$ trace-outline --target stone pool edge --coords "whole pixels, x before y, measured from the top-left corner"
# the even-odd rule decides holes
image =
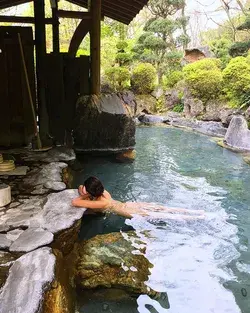
[[[73,150],[62,148],[56,148],[49,152],[35,153],[24,149],[3,151],[5,153],[14,155],[21,164],[28,165],[30,169],[27,175],[23,177],[14,177],[0,176],[0,182],[10,183],[13,190],[12,204],[0,209],[0,301],[0,313],[13,312],[38,313],[74,312],[74,298],[69,275],[65,275],[65,264],[67,255],[72,251],[78,236],[82,216],[85,210],[72,208],[71,199],[77,195],[77,190],[69,190],[65,184],[68,164],[64,162],[74,161],[75,157]]]

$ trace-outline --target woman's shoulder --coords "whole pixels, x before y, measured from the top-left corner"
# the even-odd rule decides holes
[[[113,199],[112,198],[110,194],[107,190],[104,190],[103,195],[104,198],[109,200]]]

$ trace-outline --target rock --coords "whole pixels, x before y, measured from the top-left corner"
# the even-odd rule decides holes
[[[184,118],[173,118],[169,124],[173,126],[189,128],[200,133],[212,136],[219,137],[224,137],[226,133],[227,129],[223,127],[223,125],[219,122],[206,122],[195,120],[188,119]]]
[[[45,188],[56,191],[61,191],[66,189],[66,184],[62,182],[54,182],[48,181],[50,182],[46,182],[44,185]]]
[[[66,147],[57,147],[45,152],[40,152],[24,151],[25,155],[24,154],[23,159],[26,161],[39,161],[48,163],[55,162],[66,162],[75,160],[76,156],[75,155],[74,150]]]
[[[19,187],[23,190],[30,190],[32,195],[42,195],[48,193],[48,189],[52,190],[56,190],[56,191],[65,189],[66,185],[62,181],[62,171],[69,166],[65,163],[61,162],[52,162],[52,163],[44,165],[29,172],[29,174],[24,178],[22,183]]]
[[[81,226],[81,219],[77,221],[76,221],[71,227],[61,231],[56,234],[55,234],[53,243],[51,244],[51,248],[60,250],[63,254],[64,255],[68,255],[73,249],[75,244],[78,240]]]
[[[71,285],[70,278],[65,261],[61,252],[57,250],[53,250],[54,255],[56,256],[56,260],[55,277],[51,285],[51,287],[45,294],[44,298],[41,313],[71,313],[75,312],[74,301],[73,293]]]
[[[246,109],[244,116],[245,114],[245,117],[248,122],[250,121],[250,107],[248,107],[247,110]]]
[[[163,123],[165,119],[165,118],[161,116],[153,115],[152,115],[143,114],[139,116],[138,119],[141,123],[148,124],[154,124]]]
[[[0,234],[0,249],[5,249],[9,248],[12,242],[12,241],[7,238],[6,234]]]
[[[245,162],[250,165],[250,156],[245,156],[244,159]]]
[[[228,127],[233,117],[234,111],[233,109],[224,109],[220,111],[220,119],[224,127]]]
[[[116,153],[120,151],[133,149],[135,145],[135,134],[134,109],[128,105],[116,94],[111,94],[107,95],[102,95],[101,97],[93,96],[85,96],[80,98],[77,105],[76,117],[74,130],[75,148],[78,151],[96,153],[96,154],[105,153]]]
[[[99,287],[109,288],[113,287],[126,290],[133,293],[139,294],[143,293],[150,294],[151,291],[145,284],[150,273],[149,268],[152,266],[143,254],[143,252],[136,254],[132,253],[135,249],[130,242],[123,237],[121,233],[111,233],[113,234],[102,235],[98,235],[91,239],[83,242],[79,245],[79,257],[76,270],[76,282],[78,286],[84,289],[91,289]],[[136,237],[132,231],[125,234]]]
[[[0,207],[3,207],[7,205],[11,202],[11,191],[10,186],[9,186],[5,184],[0,184]]]
[[[153,112],[155,112],[156,105],[157,101],[152,95],[136,95],[137,109],[136,113],[139,114],[142,112],[148,114],[153,114]]]
[[[26,254],[17,259],[11,267],[9,271],[9,275],[3,287],[0,292],[0,313],[14,312],[17,313],[37,313],[43,297],[43,292],[54,279],[55,258],[50,248],[42,248]]]
[[[179,98],[178,91],[173,89],[172,89],[168,91],[167,90],[165,94],[166,100],[166,105],[167,109],[173,109],[176,105],[180,103],[181,99]]]
[[[0,225],[0,232],[7,232],[10,228],[10,226],[8,225]],[[1,222],[1,218],[0,220]]]
[[[221,110],[227,105],[216,99],[212,99],[207,102],[205,108],[205,114],[202,116],[202,120],[205,121],[213,121],[220,122],[221,120]]]
[[[196,99],[190,96],[185,96],[184,99],[184,113],[185,117],[189,118],[192,117],[197,117],[203,113],[204,111],[204,105],[202,101],[198,99]]]
[[[46,204],[44,206],[42,211],[35,215],[30,223],[30,227],[34,228],[36,227],[45,229],[51,233],[55,234],[63,230],[68,229],[72,226],[78,221],[82,218],[82,216],[86,209],[82,208],[75,208],[71,206],[72,199],[78,196],[77,190],[66,190],[61,192],[48,195]]]
[[[16,256],[8,252],[6,252],[0,251],[0,289],[1,289],[5,282],[8,276],[9,269],[12,264],[17,258]]]
[[[119,153],[121,154],[116,155],[116,160],[121,163],[129,163],[134,162],[135,158],[136,158],[136,154],[134,150],[130,150],[123,153]]]
[[[227,145],[244,151],[245,150],[250,151],[250,131],[248,128],[247,122],[243,116],[234,116],[230,123],[228,130],[225,137],[225,141]]]
[[[184,63],[184,64],[191,63],[198,61],[205,58],[209,58],[213,57],[213,55],[211,51],[210,52],[209,47],[205,46],[204,47],[190,48],[185,50]]]
[[[159,99],[164,95],[164,91],[161,87],[157,87],[151,94],[152,96],[158,100]]]
[[[14,241],[17,240],[20,235],[25,231],[21,229],[15,229],[11,231],[9,231],[6,235],[7,239],[12,240],[10,241]]]
[[[130,108],[132,109],[130,110],[133,116],[134,114],[135,116],[137,108],[137,104],[135,96],[133,92],[129,91],[125,91],[121,93],[118,93],[118,95],[126,105]]]
[[[54,237],[52,233],[43,229],[35,228],[30,228],[26,230],[13,242],[9,249],[12,252],[29,252],[43,246],[48,245],[53,241],[53,237]]]

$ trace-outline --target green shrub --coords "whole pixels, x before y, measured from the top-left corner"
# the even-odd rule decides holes
[[[164,86],[165,85],[167,87],[172,88],[180,81],[184,78],[184,75],[182,71],[174,71],[165,76]]]
[[[175,107],[174,105],[173,111],[179,113],[183,112],[184,110],[184,104],[182,103],[177,104]]]
[[[155,85],[156,77],[156,69],[151,64],[147,63],[142,63],[137,66],[133,71],[131,81],[131,85],[135,92],[139,94],[147,94],[153,91]]]
[[[130,73],[128,69],[127,68],[119,67],[113,67],[111,68],[110,68],[105,71],[105,75],[108,82],[116,91],[120,91],[129,86],[130,78]]]
[[[248,58],[241,57],[237,57],[232,59],[227,66],[223,71],[224,86],[224,90],[228,99],[230,100],[233,106],[239,106],[243,104],[249,98],[250,94],[250,64]]]
[[[219,97],[222,92],[223,86],[223,80],[221,68],[221,61],[218,59],[204,59],[199,61],[186,65],[183,70],[184,76],[185,81],[190,90],[192,95],[204,101],[206,101],[210,99]]]

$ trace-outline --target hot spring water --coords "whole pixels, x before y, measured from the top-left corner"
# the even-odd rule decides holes
[[[84,170],[75,176],[75,186],[79,185],[87,177],[91,175],[98,176],[115,199],[123,201],[152,202],[163,204],[167,206],[191,209],[202,209],[206,211],[206,216],[204,220],[191,221],[176,221],[172,220],[136,217],[125,222],[133,227],[147,245],[146,256],[154,266],[149,280],[146,284],[156,291],[167,292],[170,308],[164,308],[156,301],[145,295],[140,296],[133,304],[134,312],[203,313],[225,313],[250,312],[250,254],[249,249],[250,227],[250,166],[244,163],[241,156],[219,147],[206,136],[171,128],[145,128],[137,128],[136,161],[132,164],[118,164],[101,159],[97,159],[84,165]],[[119,308],[109,310],[107,306],[105,311],[119,313]],[[120,308],[120,312],[128,312],[124,309]]]

